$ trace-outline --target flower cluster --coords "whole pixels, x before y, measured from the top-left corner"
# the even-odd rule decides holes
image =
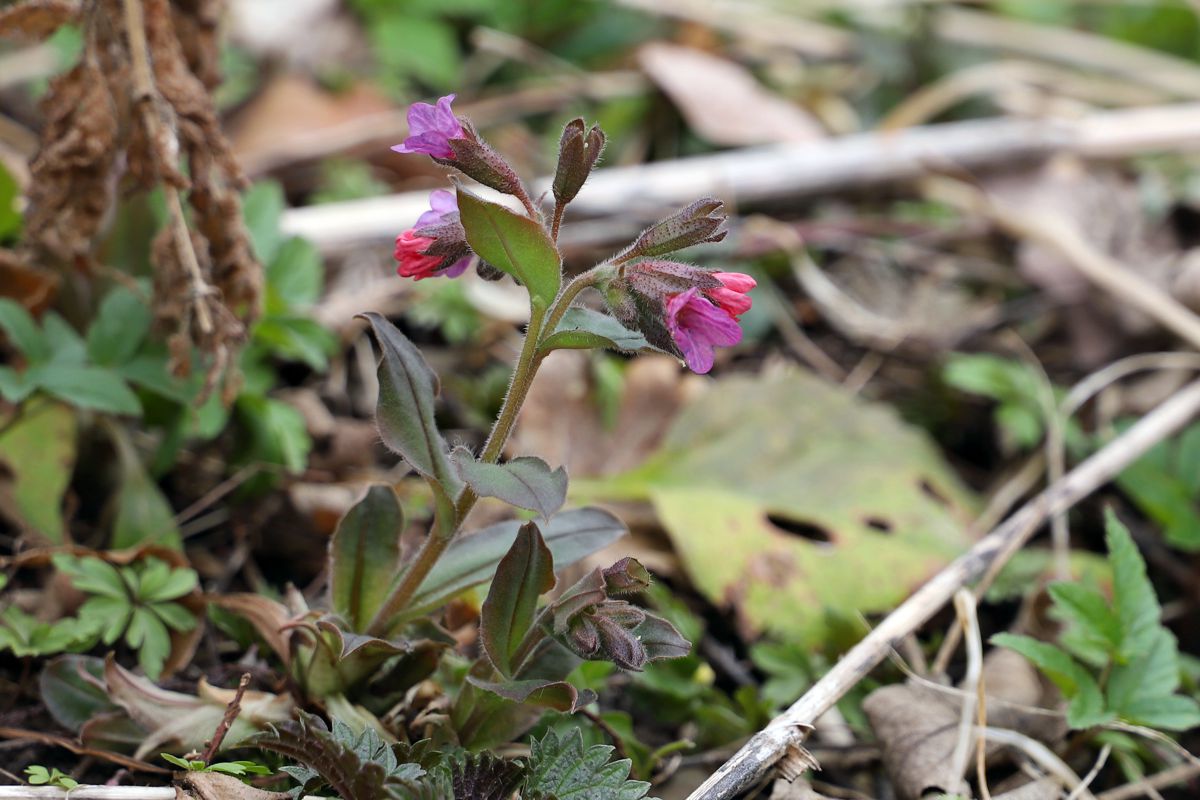
[[[640,332],[652,347],[682,358],[693,372],[708,373],[713,367],[716,348],[734,346],[742,340],[739,318],[751,308],[750,290],[756,285],[754,279],[742,273],[716,271],[661,258],[684,248],[725,238],[727,230],[723,202],[714,198],[702,198],[647,229],[628,247],[594,270],[592,284],[601,291],[611,311],[626,327]],[[455,115],[450,107],[455,95],[447,95],[434,104],[416,103],[408,110],[409,136],[392,150],[403,153],[422,153],[494,189],[516,196],[525,206],[529,216],[542,221],[521,181],[507,163],[478,136],[470,122]],[[439,190],[431,195],[431,209],[397,238],[395,251],[399,275],[419,279],[436,276],[457,277],[466,269],[472,255],[458,215],[455,195]],[[564,205],[574,198],[604,149],[605,137],[597,126],[587,129],[581,118],[568,123],[561,138],[559,160],[553,186],[555,206],[551,235],[556,238]],[[502,273],[480,260],[479,274],[495,278]]]

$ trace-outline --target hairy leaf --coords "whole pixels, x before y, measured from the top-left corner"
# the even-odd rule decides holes
[[[539,596],[551,590],[555,583],[553,557],[536,524],[530,522],[521,527],[511,548],[499,563],[487,597],[482,606],[480,635],[485,649],[494,666],[506,677],[511,677],[519,664],[513,664],[513,658],[533,623]]]
[[[537,512],[545,521],[560,509],[565,501],[567,488],[567,475],[563,467],[552,470],[544,460],[536,457],[517,457],[503,464],[486,463],[475,460],[467,449],[456,449],[452,455],[452,459],[461,477],[480,496],[495,497],[515,506]]]
[[[402,617],[411,618],[443,604],[466,589],[489,580],[495,572],[496,566],[515,541],[521,523],[508,520],[456,539],[430,572]],[[545,543],[552,554],[556,568],[561,569],[607,546],[626,532],[624,524],[610,513],[596,508],[572,509],[557,516],[541,528]]]
[[[459,212],[467,240],[473,251],[485,261],[520,281],[528,289],[532,301],[547,309],[558,293],[561,281],[561,261],[557,249],[540,223],[496,203],[484,200],[460,186],[457,192]]]
[[[400,554],[399,541],[404,525],[403,512],[393,489],[386,485],[374,485],[369,488],[366,495],[348,511],[339,523],[330,544],[331,599],[334,612],[346,620],[351,630],[363,631],[385,599],[399,564]]]
[[[650,787],[646,782],[628,780],[632,762],[628,759],[609,761],[614,748],[607,745],[596,745],[585,749],[580,731],[576,729],[561,736],[551,729],[541,740],[532,740],[528,774],[524,785],[522,800],[640,800],[645,797]]]
[[[379,392],[376,414],[377,425],[384,442],[424,476],[440,483],[450,497],[457,497],[460,482],[449,461],[444,440],[437,426],[435,416],[435,400],[438,385],[437,378],[415,345],[379,313],[370,312],[362,315],[373,327],[382,355],[378,370]]]
[[[426,773],[418,764],[400,762],[393,747],[383,742],[370,726],[357,735],[343,724],[335,721],[332,733],[320,718],[299,710],[295,720],[273,726],[269,731],[252,737],[247,744],[279,753],[303,765],[305,769],[287,768],[282,770],[299,780],[305,794],[327,786],[343,800],[378,800],[404,797],[403,793]]]
[[[554,333],[544,340],[541,350],[606,348],[625,352],[636,352],[653,348],[643,335],[627,328],[612,316],[588,308],[575,306],[567,310]]]
[[[572,713],[578,708],[596,700],[593,692],[585,691],[582,697],[576,688],[568,682],[539,679],[507,680],[494,682],[481,680],[470,675],[467,680],[474,686],[514,702],[538,707],[547,708],[564,713]]]

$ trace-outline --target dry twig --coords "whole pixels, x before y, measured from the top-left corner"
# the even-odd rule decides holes
[[[221,746],[226,735],[241,712],[241,702],[251,679],[251,673],[244,673],[241,677],[235,691],[235,695],[226,707],[223,717],[202,756],[202,760],[207,764],[211,763]]]

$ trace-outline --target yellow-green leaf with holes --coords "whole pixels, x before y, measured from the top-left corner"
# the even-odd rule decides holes
[[[578,500],[645,499],[651,501],[695,585],[717,604],[734,610],[745,633],[767,631],[799,641],[817,641],[824,635],[827,611],[850,616],[888,611],[969,545],[966,533],[976,502],[924,433],[904,423],[889,407],[868,402],[806,373],[791,370],[765,376],[724,378],[686,408],[674,422],[658,451],[639,468],[614,478],[572,482]]]

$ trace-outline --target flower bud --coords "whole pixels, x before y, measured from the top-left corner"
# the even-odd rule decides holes
[[[651,583],[650,574],[640,562],[630,556],[622,559],[603,571],[607,593],[611,596],[639,592],[648,588]]]
[[[727,232],[725,225],[727,219],[722,201],[709,197],[696,201],[644,231],[633,244],[617,257],[618,263],[638,258],[662,255],[705,242],[716,242],[723,239]]]
[[[575,198],[603,151],[606,140],[605,135],[598,125],[594,125],[590,130],[585,131],[585,121],[578,117],[566,125],[560,140],[558,163],[551,190],[560,209]]]
[[[648,660],[646,652],[637,637],[633,634],[617,620],[603,613],[603,607],[590,618],[599,636],[599,653],[622,668],[639,672]]]
[[[463,132],[463,137],[448,139],[448,145],[454,154],[448,158],[431,155],[434,161],[457,169],[469,177],[484,185],[506,194],[521,196],[525,192],[519,177],[507,161],[480,137],[470,121],[459,118]]]

